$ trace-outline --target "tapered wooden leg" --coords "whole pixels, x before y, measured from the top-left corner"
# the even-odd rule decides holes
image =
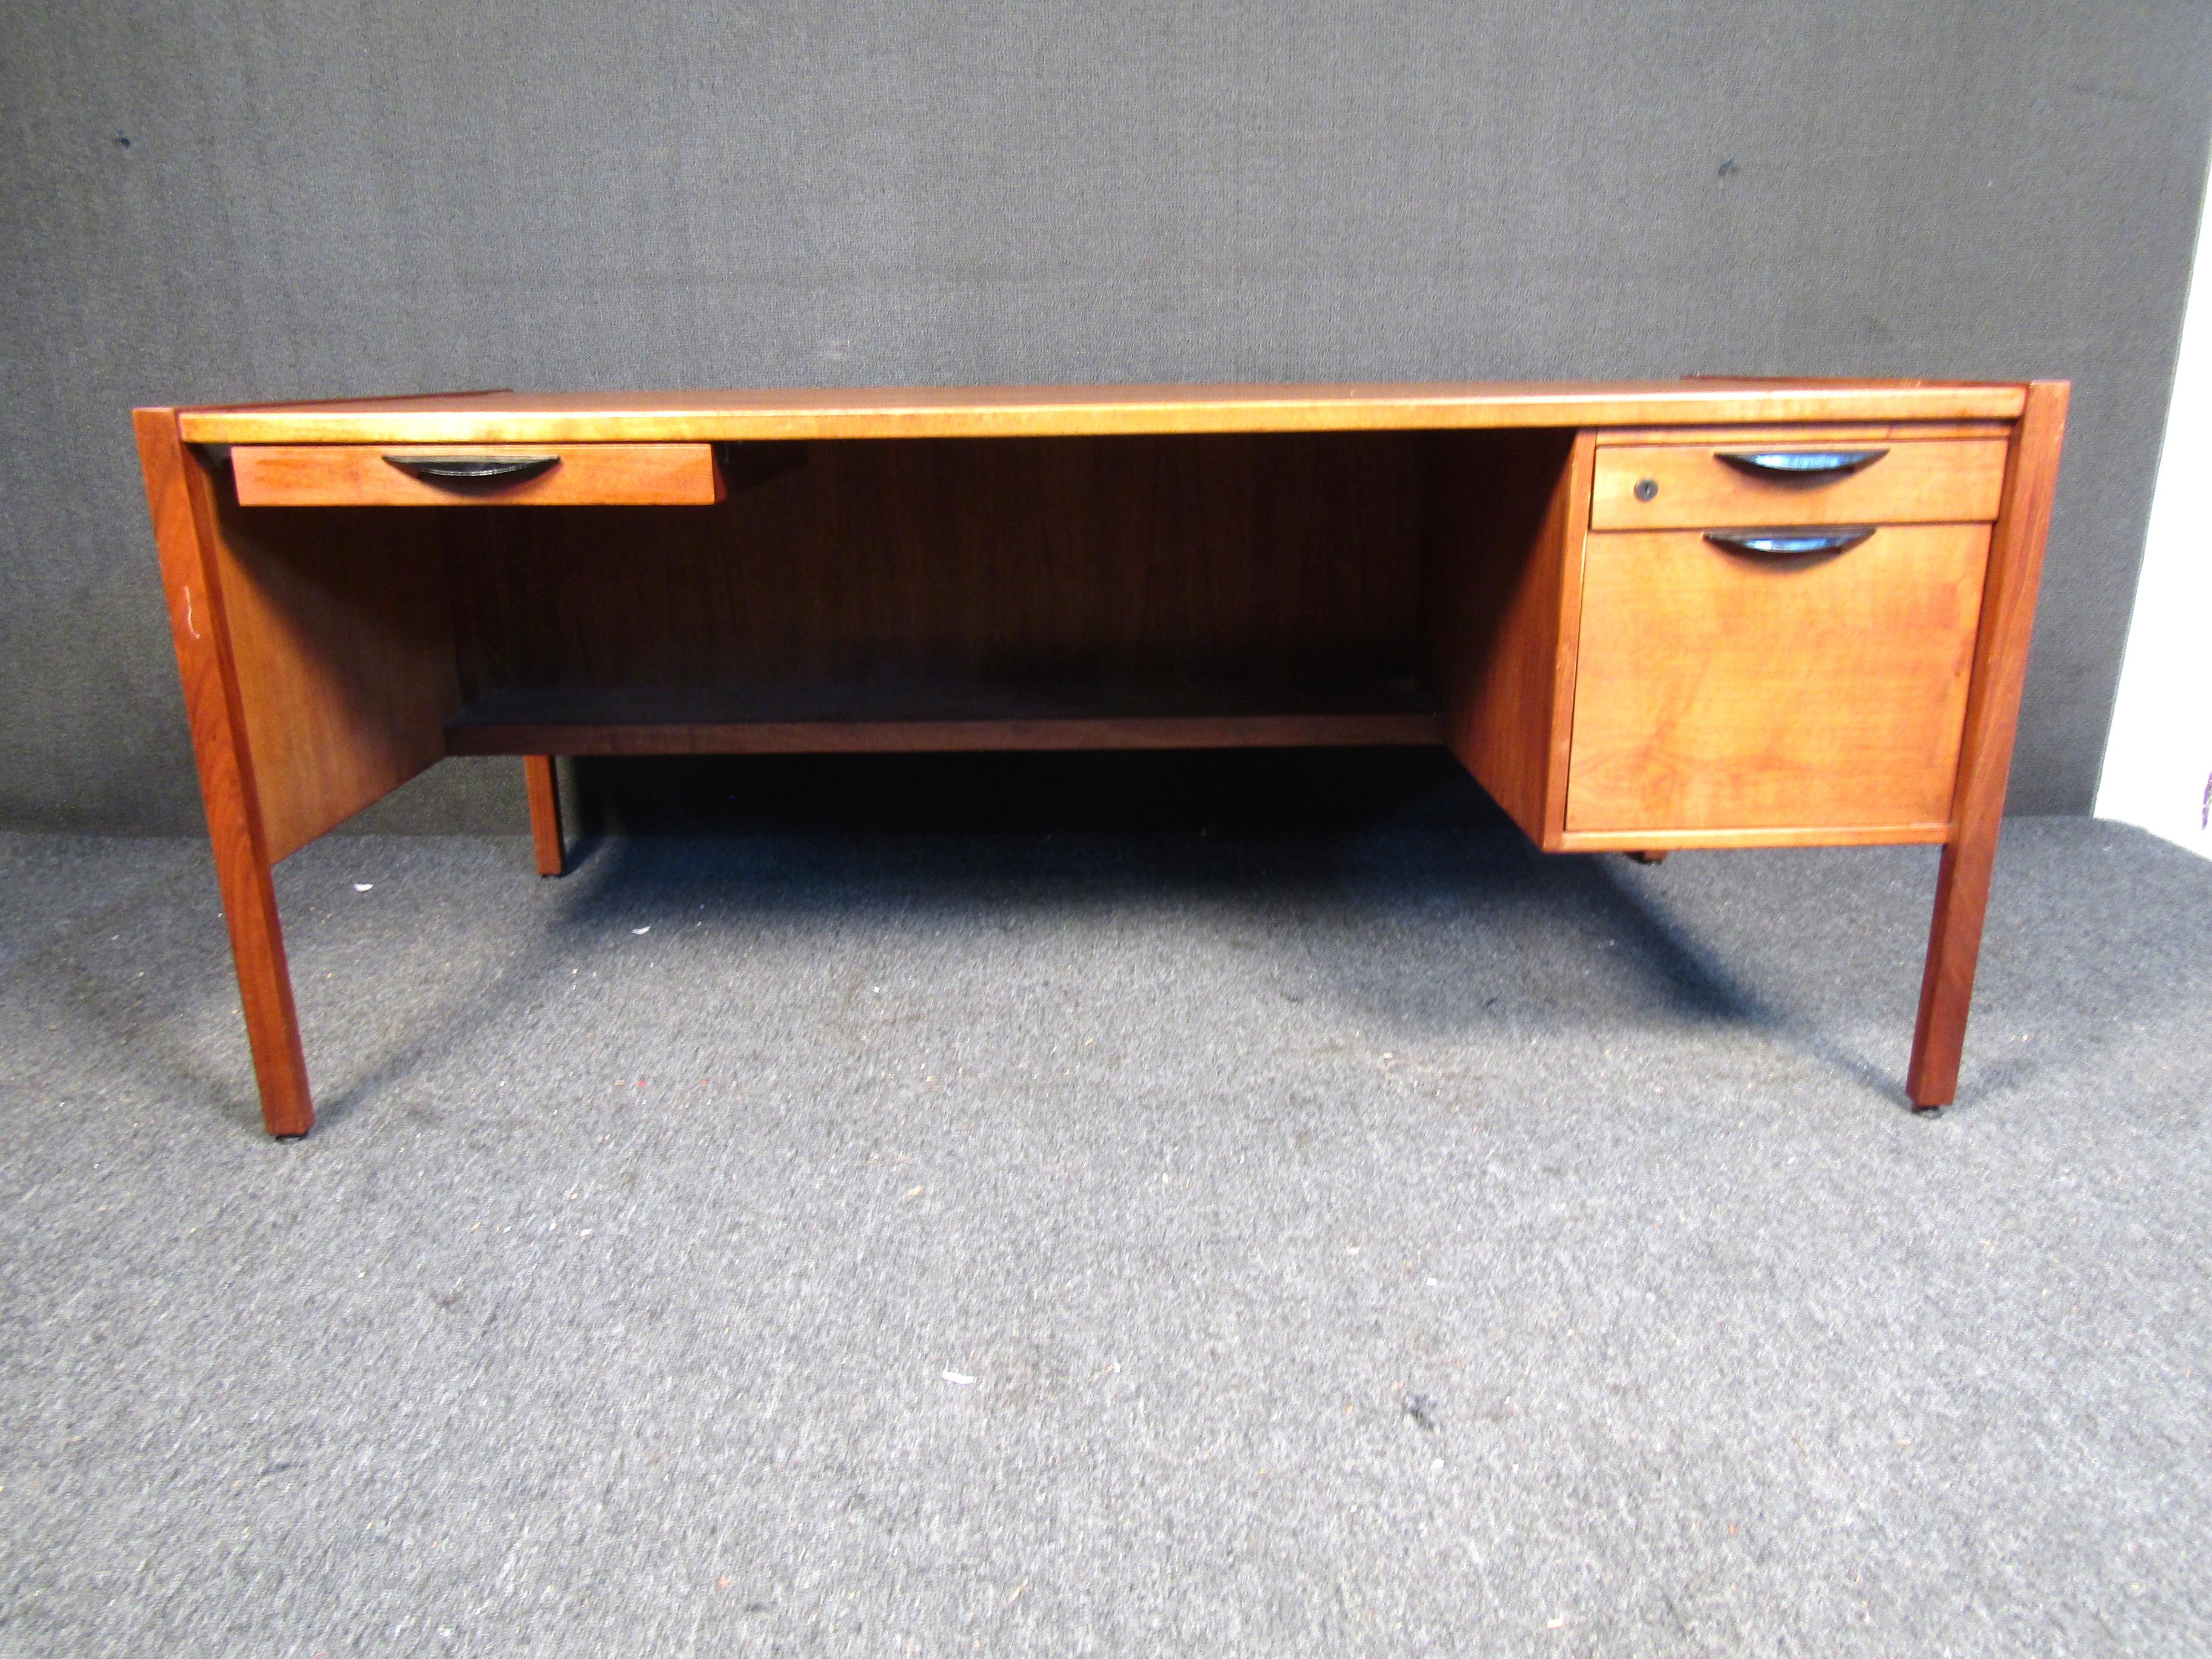
[[[306,1135],[314,1123],[314,1112],[269,866],[225,853],[223,837],[216,842],[217,871],[265,1127],[271,1136],[290,1138]]]
[[[2028,386],[2026,407],[2014,434],[2002,501],[1992,536],[1953,814],[1953,834],[1942,857],[1906,1091],[1915,1108],[1931,1111],[1954,1101],[2000,829],[2069,391],[2066,383],[2039,382]]]
[[[1991,834],[1982,846],[1948,845],[1942,857],[1907,1085],[1908,1096],[1917,1109],[1934,1110],[1954,1099],[1993,866],[1995,836]]]
[[[564,839],[554,758],[547,756],[526,756],[524,761],[534,848],[540,877],[559,877],[565,873]]]
[[[267,836],[259,808],[215,562],[207,554],[212,533],[204,520],[204,492],[197,497],[187,469],[198,465],[183,449],[172,410],[150,409],[136,411],[135,417],[216,866],[266,1128],[278,1138],[304,1135],[313,1126],[314,1115],[271,879]]]

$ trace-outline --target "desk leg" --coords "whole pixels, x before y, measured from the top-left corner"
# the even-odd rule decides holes
[[[280,1139],[305,1136],[314,1124],[314,1111],[270,869],[240,845],[235,836],[218,830],[212,835],[218,875],[266,1131]],[[211,796],[209,804],[211,829],[217,815]]]
[[[1999,834],[2069,398],[2069,386],[2063,383],[2033,383],[2014,439],[2003,499],[1993,534],[1953,814],[1953,836],[1943,853],[1907,1087],[1914,1109],[1931,1112],[1954,1100]]]
[[[560,877],[565,873],[565,845],[554,757],[544,756],[523,757],[536,860],[540,877]]]
[[[1908,1095],[1916,1111],[1935,1112],[1954,1099],[1994,860],[1996,837],[1993,832],[1972,845],[1955,843],[1944,848],[1907,1085]]]
[[[212,848],[266,1129],[281,1139],[307,1134],[314,1115],[273,888],[268,838],[258,802],[216,563],[208,552],[213,539],[204,483],[197,485],[170,410],[137,410],[135,416]]]

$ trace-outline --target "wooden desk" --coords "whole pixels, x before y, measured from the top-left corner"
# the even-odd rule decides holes
[[[500,393],[135,412],[137,434],[267,1128],[304,1134],[314,1115],[270,880],[271,865],[447,755],[523,756],[541,871],[563,867],[553,755],[1427,744],[1446,745],[1539,846],[1561,852],[1928,842],[1945,847],[1906,1092],[1923,1109],[1953,1099],[2006,781],[2069,392],[2067,385],[1693,380],[1677,384],[939,389],[549,396]]]

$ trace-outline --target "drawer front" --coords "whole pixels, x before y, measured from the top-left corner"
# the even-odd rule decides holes
[[[1600,531],[1680,529],[1727,526],[1990,522],[1996,517],[2008,448],[2003,439],[1802,441],[1779,436],[1771,441],[1686,445],[1636,444],[1601,447],[1596,451],[1590,527]]]
[[[1572,832],[1922,826],[1949,821],[1990,531],[1982,525],[1886,526],[1849,550],[1828,556],[1761,556],[1726,550],[1696,532],[1593,534],[1587,538],[1579,652],[1570,754],[1566,829]]]
[[[712,445],[705,443],[541,445],[238,446],[230,452],[238,499],[242,506],[704,505],[723,499],[723,486]]]

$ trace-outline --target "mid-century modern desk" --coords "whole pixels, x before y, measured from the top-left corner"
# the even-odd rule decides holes
[[[271,884],[271,866],[447,755],[522,756],[541,871],[558,875],[564,858],[551,757],[613,754],[1442,744],[1541,848],[1568,853],[1917,842],[1944,847],[1906,1092],[1923,1109],[1954,1098],[2069,391],[2066,385],[1707,380],[1664,384],[931,389],[544,396],[495,393],[135,412],[137,434],[266,1127],[302,1135],[314,1115]]]

